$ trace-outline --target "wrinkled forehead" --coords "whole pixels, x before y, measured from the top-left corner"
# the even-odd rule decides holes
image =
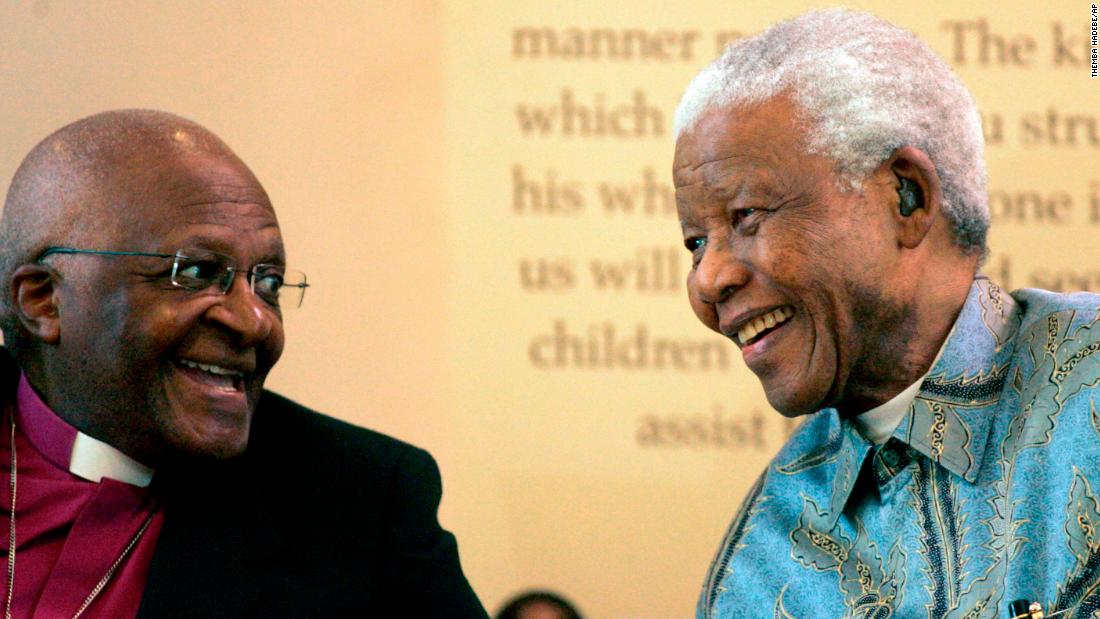
[[[765,102],[744,106],[721,106],[708,109],[691,128],[683,132],[676,141],[673,173],[678,176],[691,174],[710,163],[729,160],[757,161],[763,163],[778,164],[793,156],[806,154],[805,123],[798,107],[786,97],[776,97]]]
[[[146,247],[208,236],[222,246],[263,245],[269,254],[276,245],[281,253],[282,241],[275,212],[264,189],[248,168],[232,154],[189,151],[173,153],[154,159],[146,158],[141,165],[121,166],[115,173],[117,177],[103,188],[102,203],[111,215],[118,242]],[[255,247],[243,247],[247,252]]]
[[[707,111],[691,129],[682,133],[677,141],[673,167],[673,179],[679,201],[712,197],[720,199],[748,191],[770,193],[784,190],[793,181],[788,177],[798,174],[805,164],[806,154],[802,132],[787,103],[779,99],[749,108],[719,108]]]
[[[252,173],[239,159],[231,155],[200,152],[185,152],[167,158],[149,168],[153,171],[144,188],[152,199],[146,201],[146,208],[164,207],[176,210],[190,206],[200,206],[225,203],[253,204],[268,210],[274,218],[274,211],[266,192]]]

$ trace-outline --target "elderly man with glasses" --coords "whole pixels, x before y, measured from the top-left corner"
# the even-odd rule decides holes
[[[0,221],[0,322],[8,350],[0,349],[1,459],[9,482],[0,486],[0,531],[8,560],[3,602],[6,617],[486,617],[462,573],[454,539],[437,524],[436,513],[441,491],[438,471],[429,454],[392,439],[321,416],[263,389],[264,379],[283,351],[282,314],[301,305],[308,283],[304,273],[287,268],[279,227],[267,194],[246,166],[215,135],[188,120],[156,111],[119,111],[99,114],[64,127],[33,148],[14,176]]]

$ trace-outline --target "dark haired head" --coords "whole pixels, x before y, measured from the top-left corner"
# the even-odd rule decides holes
[[[524,592],[511,599],[497,614],[495,619],[525,619],[525,612],[539,605],[548,605],[560,611],[559,619],[583,619],[574,605],[559,595],[552,592],[539,590]]]

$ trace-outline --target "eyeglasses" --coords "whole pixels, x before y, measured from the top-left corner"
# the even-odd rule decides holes
[[[42,262],[46,257],[56,254],[85,254],[109,256],[134,256],[173,259],[169,280],[173,286],[192,291],[218,290],[223,294],[228,294],[237,273],[245,273],[252,293],[274,308],[291,309],[300,307],[308,284],[305,273],[273,264],[257,264],[248,269],[237,268],[234,259],[224,254],[204,249],[192,248],[183,248],[173,254],[140,252],[79,249],[68,247],[49,247],[40,254],[36,262]]]

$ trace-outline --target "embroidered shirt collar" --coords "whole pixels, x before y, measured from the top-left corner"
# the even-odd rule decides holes
[[[1012,350],[1005,344],[1011,342],[1020,324],[1021,312],[1015,301],[994,283],[979,275],[972,284],[967,299],[932,368],[921,383],[917,394],[893,436],[970,483],[974,483],[980,470],[992,422],[991,410],[998,402],[1004,386]],[[860,471],[872,451],[872,444],[860,432],[851,420],[840,420],[840,443],[833,473],[832,493],[826,518],[830,526],[835,524],[848,501]],[[838,415],[834,409],[822,413]]]
[[[1000,400],[1013,350],[1006,343],[1011,342],[1020,326],[1021,310],[1013,298],[983,276],[972,285],[970,294],[946,344],[940,359],[926,377],[906,419],[895,433],[895,437],[967,481],[974,484],[980,469],[993,419],[992,409]]]
[[[25,375],[21,375],[17,391],[17,405],[20,429],[35,448],[52,464],[84,479],[97,483],[105,477],[140,487],[147,487],[151,481],[154,471],[110,445],[78,431],[55,414],[37,394],[27,380]]]

